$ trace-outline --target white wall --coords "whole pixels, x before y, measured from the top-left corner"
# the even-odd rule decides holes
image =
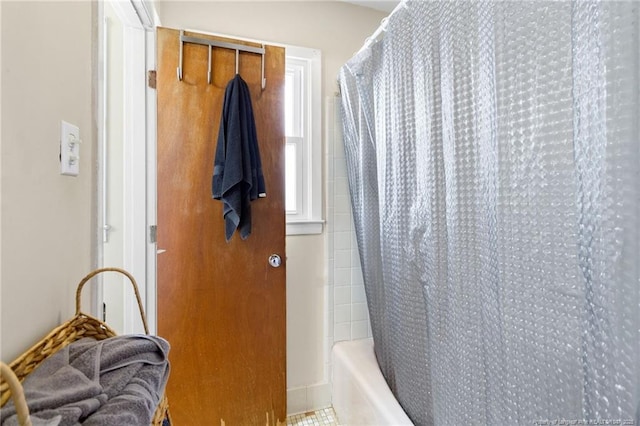
[[[385,13],[336,1],[260,2],[176,2],[162,1],[156,4],[163,27],[197,30],[319,49],[322,53],[323,98],[334,95],[337,90],[336,80],[339,68],[361,47],[365,39],[375,31]],[[328,380],[329,357],[327,348],[333,343],[333,319],[328,316],[333,313],[333,289],[328,287],[326,234],[311,236],[293,236],[287,238],[287,340],[288,411],[292,413],[317,408],[330,403]],[[326,188],[328,179],[325,175],[324,183]]]
[[[74,295],[76,283],[93,267],[94,214],[92,190],[94,183],[93,136],[95,131],[92,116],[92,3],[88,2],[0,2],[1,14],[0,30],[2,65],[0,77],[1,95],[1,246],[0,271],[1,293],[0,356],[3,361],[11,361],[61,322],[71,317],[74,311]],[[60,119],[80,126],[81,148],[80,176],[76,178],[59,175],[59,147]]]

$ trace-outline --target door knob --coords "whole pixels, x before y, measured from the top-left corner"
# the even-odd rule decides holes
[[[271,266],[275,268],[279,267],[281,264],[282,263],[281,258],[280,256],[276,254],[272,254],[269,258],[268,261]]]

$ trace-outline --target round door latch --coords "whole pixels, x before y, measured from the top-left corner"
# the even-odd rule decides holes
[[[273,254],[269,257],[268,261],[271,266],[275,268],[279,267],[280,266],[282,261],[280,256],[276,254]]]

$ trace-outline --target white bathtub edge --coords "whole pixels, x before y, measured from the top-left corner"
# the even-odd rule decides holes
[[[395,398],[388,386],[378,366],[373,349],[373,340],[370,338],[352,341],[339,342],[334,345],[332,352],[333,378],[332,383],[332,400],[334,409],[341,424],[350,425],[414,425]]]

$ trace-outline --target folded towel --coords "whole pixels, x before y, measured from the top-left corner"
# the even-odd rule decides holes
[[[158,337],[142,335],[127,335],[96,341],[92,339],[82,339],[67,346],[48,358],[26,378],[23,384],[25,395],[34,423],[50,426],[59,425],[149,425],[162,395],[169,375],[168,352],[170,347],[166,341]],[[12,403],[8,403],[1,411],[2,426],[18,425],[16,411]]]

